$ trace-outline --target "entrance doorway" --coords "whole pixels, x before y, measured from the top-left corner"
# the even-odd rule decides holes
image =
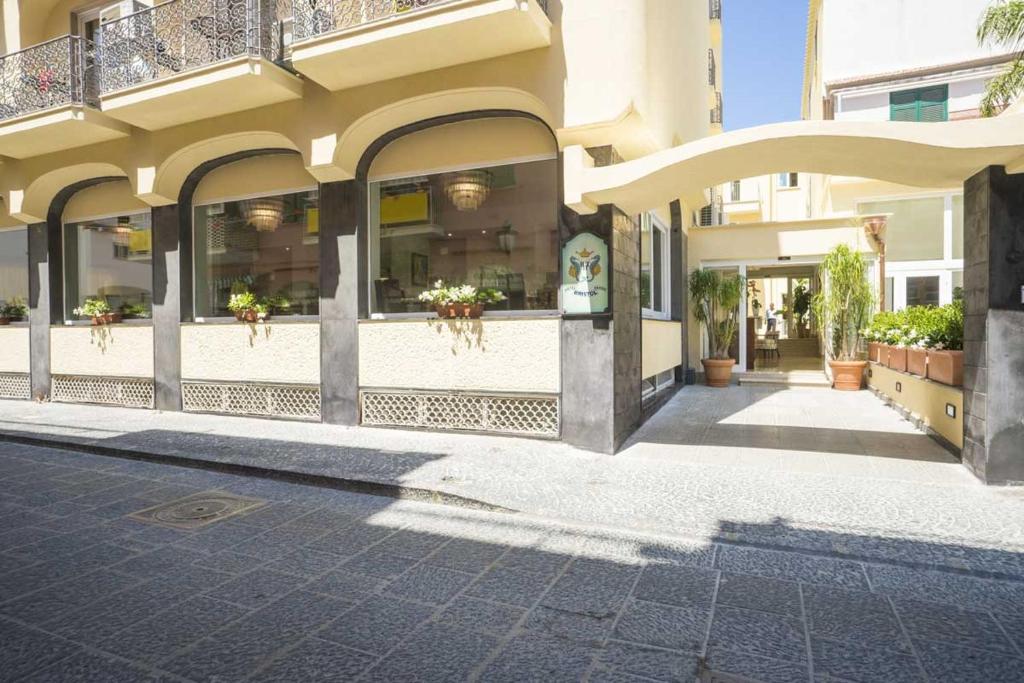
[[[749,371],[764,373],[780,373],[821,371],[823,367],[817,325],[812,312],[812,298],[819,288],[818,267],[812,264],[747,267],[746,322],[746,366]]]

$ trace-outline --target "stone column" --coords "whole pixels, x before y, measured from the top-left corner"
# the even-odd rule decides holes
[[[640,292],[639,275],[640,231],[635,219],[613,205],[603,205],[594,215],[582,216],[564,208],[560,229],[563,244],[579,232],[590,231],[607,240],[612,263],[611,282],[611,315],[563,319],[561,356],[562,374],[562,439],[574,446],[604,453],[614,453],[640,423],[642,405]],[[598,167],[622,161],[610,146],[588,150]]]
[[[320,280],[321,368],[322,418],[325,423],[356,426],[359,422],[358,377],[358,320],[367,314],[366,193],[366,184],[354,180],[320,184],[320,245],[321,251]]]
[[[51,386],[50,357],[50,325],[61,321],[63,313],[62,246],[60,220],[28,225],[29,277],[30,367],[31,396],[37,400],[49,400]]]
[[[682,364],[676,369],[675,378],[678,383],[685,383],[688,369],[688,306],[689,302],[687,265],[688,261],[688,237],[683,226],[682,207],[680,201],[676,200],[670,203],[671,224],[670,247],[670,271],[671,319],[683,325],[681,348]]]
[[[152,256],[154,284],[152,314],[154,345],[154,407],[158,410],[180,411],[182,407],[181,378],[181,352],[180,321],[191,318],[192,290],[190,217],[186,210],[184,217],[177,204],[152,209]]]
[[[965,435],[963,453],[964,463],[980,478],[988,483],[1024,482],[1024,357],[1024,174],[1008,175],[1003,167],[988,167],[965,182],[964,281],[965,312],[964,377],[964,407]]]

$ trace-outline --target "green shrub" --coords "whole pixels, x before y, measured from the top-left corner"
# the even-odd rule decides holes
[[[864,332],[864,337],[870,341],[902,347],[911,347],[937,349],[961,350],[963,346],[963,302],[959,300],[944,306],[913,306],[897,312],[878,312],[873,318],[871,323]]]

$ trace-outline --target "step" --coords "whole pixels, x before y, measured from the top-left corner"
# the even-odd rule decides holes
[[[822,371],[793,371],[791,372],[761,372],[743,373],[738,375],[738,381],[740,385],[770,385],[831,388],[831,384]]]

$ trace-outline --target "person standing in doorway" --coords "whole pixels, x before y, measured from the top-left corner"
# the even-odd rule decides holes
[[[776,331],[777,321],[777,316],[774,303],[770,303],[766,314],[767,328],[767,332],[771,333]]]

